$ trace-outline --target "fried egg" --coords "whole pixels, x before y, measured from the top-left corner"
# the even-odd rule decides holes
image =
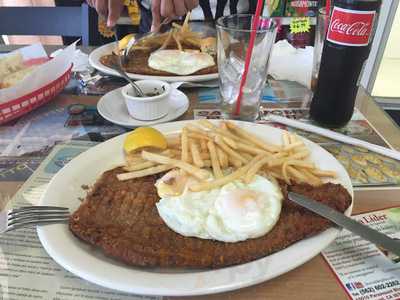
[[[251,183],[246,184],[238,179],[219,188],[208,191],[191,192],[187,183],[180,195],[176,195],[177,190],[166,189],[164,181],[162,177],[156,185],[161,198],[156,205],[160,216],[169,228],[183,236],[210,239],[226,242],[238,242],[253,238],[261,237],[270,231],[278,221],[282,205],[283,196],[278,185],[264,177],[257,175]],[[170,182],[171,175],[166,173],[166,181]],[[182,187],[182,182],[176,185],[180,191]],[[191,179],[184,182],[190,183]]]
[[[152,53],[151,54],[148,60],[148,64],[151,68],[179,75],[187,75],[192,74],[204,68],[210,67],[216,64],[212,56],[206,53],[195,53],[191,51],[169,50],[159,50]]]

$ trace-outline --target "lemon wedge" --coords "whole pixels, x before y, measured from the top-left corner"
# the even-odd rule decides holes
[[[119,49],[125,49],[127,46],[130,40],[136,36],[133,34],[129,34],[127,35],[123,38],[120,40],[119,41],[118,45]]]
[[[151,127],[139,127],[130,133],[125,139],[123,147],[125,152],[128,153],[147,147],[150,148],[163,149],[167,149],[167,142],[163,134],[157,130]]]

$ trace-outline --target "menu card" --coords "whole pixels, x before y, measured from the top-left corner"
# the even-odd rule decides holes
[[[162,297],[153,297],[128,294],[101,287],[86,281],[75,276],[56,264],[43,248],[37,235],[36,228],[32,227],[12,231],[2,235],[0,241],[0,299],[15,299],[22,300],[33,299],[78,300],[88,299],[97,300],[123,300],[162,299]],[[91,142],[75,141],[67,144],[55,146],[48,156],[12,199],[8,203],[8,208],[32,205],[37,205],[49,182],[56,172],[73,158],[95,144]]]
[[[399,257],[369,242],[346,230],[343,230],[332,244],[322,252],[323,256],[339,282],[350,298],[355,300],[374,299],[378,300],[382,299],[400,299],[400,270]],[[353,216],[354,219],[361,223],[388,235],[394,238],[400,238],[400,225],[393,222],[389,219],[390,209],[376,211]]]

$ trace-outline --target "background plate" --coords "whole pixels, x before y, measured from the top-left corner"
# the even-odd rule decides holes
[[[151,295],[167,295],[174,296],[207,294],[232,290],[256,284],[273,278],[291,270],[304,263],[315,256],[335,239],[340,230],[331,228],[317,235],[298,242],[287,248],[266,257],[245,264],[214,270],[201,271],[195,270],[186,270],[135,268],[106,257],[99,251],[81,241],[73,235],[65,224],[58,224],[38,227],[38,235],[44,247],[50,256],[59,264],[69,271],[84,279],[109,288],[131,293]],[[77,198],[85,196],[85,191],[80,187],[85,184],[91,185],[105,171],[124,162],[122,147],[125,135],[121,135],[88,150],[75,158],[57,173],[50,183],[40,202],[40,205],[53,205],[69,207],[73,211],[77,209],[81,203]],[[335,170],[338,175],[336,182],[340,182],[349,192],[353,197],[353,192],[350,178],[340,163],[330,154],[315,143],[305,140],[307,146],[311,152],[311,158],[320,169]],[[281,143],[282,130],[265,125],[244,122],[240,122],[240,126],[247,130],[254,132],[265,140],[276,144]],[[191,121],[182,121],[153,126],[164,133],[171,133],[176,132]],[[352,206],[345,212],[348,216],[351,212]]]
[[[164,81],[169,82],[181,82],[179,81],[188,82],[199,82],[213,80],[218,78],[218,73],[202,75],[175,76],[162,76],[144,75],[131,73],[127,73],[129,77],[136,80],[151,79],[155,79]],[[119,73],[113,69],[104,65],[100,62],[100,58],[105,55],[113,53],[112,52],[115,47],[115,42],[101,46],[97,48],[90,53],[89,58],[89,62],[91,66],[100,71],[107,74],[120,77]]]

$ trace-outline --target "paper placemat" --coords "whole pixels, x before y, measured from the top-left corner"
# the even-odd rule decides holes
[[[100,287],[77,277],[57,265],[42,247],[37,235],[36,229],[32,227],[9,232],[1,236],[0,243],[0,299],[9,299],[28,300],[35,299],[74,300],[140,300],[145,299],[158,300],[163,298],[127,294]],[[69,143],[55,146],[48,156],[25,183],[17,193],[8,203],[8,208],[30,205],[37,205],[48,184],[57,171],[74,157],[96,144],[94,142],[74,141]]]
[[[340,284],[350,298],[356,300],[373,299],[377,300],[384,299],[400,299],[400,259],[399,257],[380,248],[373,244],[346,230],[343,230],[331,245],[321,253]],[[400,238],[399,225],[391,222],[388,217],[388,209],[356,215],[352,218],[361,223],[388,235],[394,238]]]

